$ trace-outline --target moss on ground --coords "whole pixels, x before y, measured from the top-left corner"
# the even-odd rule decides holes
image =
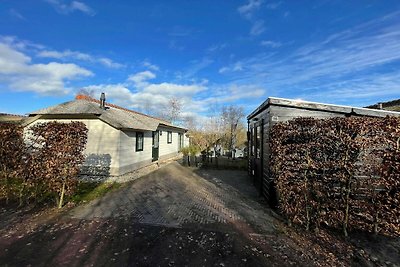
[[[70,197],[70,201],[77,203],[87,202],[93,200],[102,196],[109,192],[110,192],[117,189],[121,187],[121,184],[116,182],[110,183],[106,182],[102,183],[96,182],[86,182],[80,181],[76,190],[75,194]]]

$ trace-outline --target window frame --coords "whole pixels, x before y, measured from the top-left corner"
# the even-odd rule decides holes
[[[138,152],[143,151],[144,147],[144,132],[136,132],[136,152]],[[139,144],[139,141],[140,137],[142,141],[141,144],[141,149],[139,146],[140,142]]]
[[[167,131],[167,144],[172,144],[172,131]]]

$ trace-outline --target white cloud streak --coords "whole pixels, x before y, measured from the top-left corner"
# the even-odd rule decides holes
[[[251,35],[256,36],[260,35],[261,34],[265,31],[265,27],[264,22],[263,20],[259,20],[255,21],[251,28],[250,33]]]
[[[248,19],[251,19],[255,11],[259,10],[264,1],[262,0],[249,0],[246,4],[239,7],[238,8],[238,12],[244,17]]]
[[[359,97],[364,101],[378,102],[375,98],[392,96],[400,97],[400,82],[400,70],[389,66],[400,63],[400,23],[393,14],[329,36],[323,41],[305,45],[292,52],[283,54],[275,53],[262,53],[248,58],[244,58],[221,68],[219,72],[225,75],[231,76],[232,80],[242,83],[253,84],[264,84],[278,95],[300,96],[304,98],[318,96],[318,100],[325,95],[327,100],[337,99],[342,102],[344,98],[354,102],[359,102]],[[264,45],[273,46],[268,40]],[[236,66],[242,66],[241,70]],[[361,85],[363,89],[357,85]]]
[[[26,20],[26,19],[20,12],[15,9],[11,9],[10,8],[9,13],[11,16],[20,20]]]
[[[94,16],[96,14],[94,10],[86,4],[82,2],[78,1],[73,1],[53,0],[43,0],[46,2],[52,5],[58,13],[66,15],[72,13],[76,11],[78,11],[90,16]]]
[[[124,65],[116,62],[108,58],[104,57],[99,57],[91,55],[77,51],[66,50],[62,51],[46,50],[42,50],[37,53],[37,56],[40,57],[47,58],[51,58],[63,60],[71,60],[71,59],[90,62],[95,63],[99,63],[109,68],[119,69],[124,67]]]
[[[268,40],[263,40],[265,41],[261,41],[260,45],[262,46],[274,48],[278,48],[282,46],[283,45],[279,42]]]

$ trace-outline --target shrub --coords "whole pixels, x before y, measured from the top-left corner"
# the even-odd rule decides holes
[[[386,233],[400,234],[400,210],[399,206],[400,198],[400,118],[387,117],[383,119],[377,118],[335,118],[323,120],[308,118],[299,118],[286,123],[281,123],[274,126],[271,131],[271,153],[270,170],[271,174],[276,180],[276,185],[279,196],[279,207],[289,220],[303,225],[308,229],[313,225],[317,231],[322,223],[336,228],[341,227],[347,237],[349,227],[371,231],[378,232],[379,228]]]
[[[7,204],[10,199],[19,199],[20,205],[33,198],[36,203],[55,195],[58,207],[62,207],[65,195],[71,195],[75,189],[76,179],[80,165],[84,159],[83,150],[85,146],[87,137],[87,129],[85,125],[79,122],[65,123],[49,122],[36,124],[28,129],[24,140],[22,127],[14,124],[0,124],[0,199],[5,198]]]

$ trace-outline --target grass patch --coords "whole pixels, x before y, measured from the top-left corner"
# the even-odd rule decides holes
[[[72,202],[77,203],[87,202],[95,199],[105,195],[107,193],[117,189],[121,187],[121,183],[102,183],[88,182],[84,182],[80,181],[78,185],[77,189],[74,195],[71,196],[70,199]]]

